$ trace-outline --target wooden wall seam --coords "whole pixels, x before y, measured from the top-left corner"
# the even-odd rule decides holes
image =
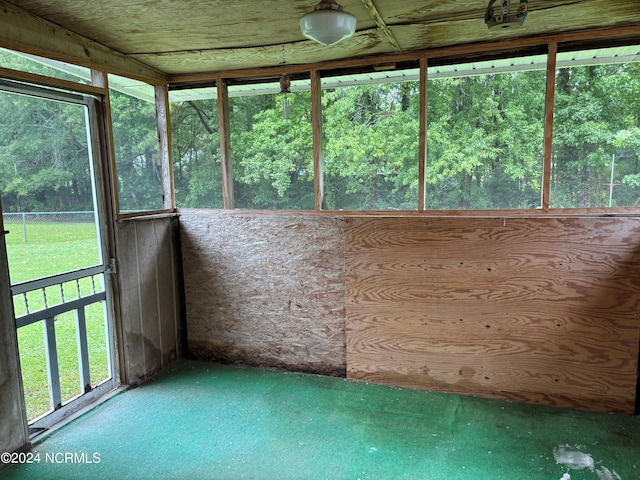
[[[118,280],[121,299],[121,313],[123,321],[124,384],[138,384],[179,358],[181,347],[180,329],[181,319],[178,315],[181,310],[179,295],[176,291],[180,282],[176,277],[177,269],[175,263],[177,245],[173,240],[176,216],[164,216],[133,219],[118,222]]]

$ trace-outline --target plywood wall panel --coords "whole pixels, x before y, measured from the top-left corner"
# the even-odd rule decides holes
[[[137,241],[135,225],[132,221],[117,224],[118,244],[118,272],[117,279],[119,283],[122,329],[124,333],[123,340],[123,351],[126,364],[125,372],[121,372],[125,384],[131,379],[140,379],[145,377],[145,363],[143,351],[142,319],[139,301],[140,293],[139,287],[140,283],[137,255]]]
[[[341,219],[325,216],[231,214],[206,211],[181,211],[181,223],[189,352],[196,358],[345,376],[344,251]]]
[[[153,371],[161,365],[160,342],[160,326],[161,320],[159,307],[158,274],[158,267],[157,262],[161,257],[163,253],[159,247],[157,234],[155,226],[156,220],[148,221],[134,221],[133,225],[136,233],[136,255],[138,275],[138,287],[139,295],[136,299],[139,305],[142,320],[141,341],[142,352],[146,371]],[[164,229],[168,227],[163,224]]]
[[[134,384],[142,382],[179,357],[181,320],[181,299],[179,293],[181,282],[179,271],[176,267],[179,251],[179,243],[172,240],[172,232],[178,219],[170,216],[138,217],[121,221],[117,223],[118,257],[117,279],[119,283],[121,314],[122,318],[124,365],[123,379],[125,383]]]
[[[598,410],[632,413],[634,406],[640,323],[640,219],[623,218],[506,219],[460,218],[350,218],[345,228],[346,304],[347,328],[347,372],[349,378],[381,383]]]
[[[158,312],[159,350],[162,365],[167,365],[177,358],[178,333],[180,314],[178,297],[176,296],[177,272],[174,267],[174,261],[177,251],[172,242],[172,222],[178,222],[178,218],[172,218],[169,227],[158,228],[158,224],[154,222],[154,234],[156,238],[158,255],[156,261],[157,272],[162,274],[157,274]],[[167,277],[176,279],[172,282],[164,281]]]

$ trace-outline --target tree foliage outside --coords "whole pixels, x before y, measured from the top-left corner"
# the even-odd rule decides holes
[[[177,205],[183,207],[222,209],[223,205],[222,180],[217,102],[215,98],[201,100],[171,101],[171,117],[172,153],[173,163],[175,196]]]
[[[419,82],[412,81],[349,86],[324,90],[322,99],[323,115],[323,138],[325,201],[325,208],[333,210],[397,209],[410,210],[418,208],[418,154],[419,132]]]
[[[0,111],[12,113],[0,116],[0,188],[4,212],[57,211],[72,211],[93,210],[93,201],[84,106],[71,104],[0,91]]]
[[[91,84],[91,69],[55,60],[35,56],[0,48],[0,65],[6,68],[50,77],[85,84]]]
[[[94,210],[85,107],[81,105],[0,91],[0,111],[8,113],[0,117],[0,190],[4,212],[23,212],[90,211]],[[163,199],[161,187],[159,146],[154,103],[112,89],[111,104],[120,205],[120,211],[162,209]],[[76,81],[84,79],[4,50],[0,50],[0,66]],[[154,98],[153,87],[147,86],[150,98]]]
[[[87,140],[85,108],[79,105],[0,91],[0,151],[0,193],[4,212],[59,211],[93,211],[93,201]],[[89,75],[88,69],[74,68],[85,76],[81,77],[60,70],[65,66],[60,62],[49,62],[61,68],[37,62],[28,57],[0,48],[0,66],[7,68],[83,83]]]
[[[117,176],[119,211],[161,210],[163,208],[162,173],[160,159],[160,148],[154,102],[112,89],[110,93],[111,112]],[[155,99],[154,86],[137,84],[136,90],[145,89],[149,99]],[[114,75],[109,75],[109,81],[116,78]]]
[[[619,207],[640,205],[640,62],[623,64],[610,64],[558,69],[556,77],[553,150],[553,166],[551,179],[550,200],[551,206],[557,208]],[[613,175],[613,194],[609,205],[612,171]],[[560,54],[559,61],[569,56]]]
[[[426,209],[488,209],[535,208],[540,206],[543,154],[545,87],[545,71],[530,71],[433,79],[428,82],[427,112]]]
[[[230,111],[231,144],[234,186],[235,207],[243,209],[314,209],[313,154],[310,93],[306,91],[286,94],[267,94],[251,96],[232,96],[229,101]],[[283,111],[283,102],[288,102],[290,112],[287,119]],[[230,95],[234,92],[230,86]]]
[[[429,77],[427,98],[426,209],[519,209],[540,207],[543,156],[545,69],[440,78]],[[551,208],[567,208],[640,206],[640,62],[561,67],[557,70],[550,193]],[[322,92],[324,209],[334,210],[393,209],[412,210],[418,207],[419,84],[413,80],[326,88]],[[8,93],[0,93],[0,109],[11,114],[0,117],[0,189],[5,211],[92,210],[84,114],[79,106]],[[230,97],[231,148],[236,209],[314,209],[314,182],[310,92],[304,92]],[[171,103],[171,118],[175,189],[178,207],[222,208],[222,175],[216,98]],[[113,89],[111,97],[120,210],[154,210],[163,207],[158,136],[153,102]],[[28,60],[0,54],[1,65],[20,70]],[[291,112],[288,119],[282,115],[282,100],[287,97]]]

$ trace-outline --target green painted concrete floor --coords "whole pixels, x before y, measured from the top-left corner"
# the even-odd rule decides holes
[[[343,379],[183,361],[165,370],[147,385],[120,393],[35,444],[33,454],[39,456],[39,463],[15,466],[0,475],[0,480],[23,479],[367,479],[580,480],[640,480],[640,417],[591,413],[350,382]]]

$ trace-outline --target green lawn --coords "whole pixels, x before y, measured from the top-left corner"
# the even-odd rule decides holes
[[[22,223],[5,222],[5,228],[11,232],[6,238],[12,284],[99,264],[99,257],[95,225],[91,223],[27,223],[27,243],[25,244]],[[44,344],[43,321],[18,329],[18,339],[28,417],[30,421],[50,410]],[[56,335],[63,402],[81,393],[78,366],[75,320],[73,311],[56,317]],[[101,303],[86,307],[86,313],[91,381],[94,385],[108,378],[106,340],[104,322],[104,307]],[[88,278],[78,283],[69,281],[63,285],[64,298],[68,300],[76,298],[79,290],[83,296],[103,289],[100,278],[96,277],[92,283]],[[13,299],[16,316],[24,314],[28,305],[30,313],[44,308],[44,296],[41,290],[28,293],[26,301],[22,294]],[[51,306],[61,302],[60,286],[46,288],[47,305]]]

